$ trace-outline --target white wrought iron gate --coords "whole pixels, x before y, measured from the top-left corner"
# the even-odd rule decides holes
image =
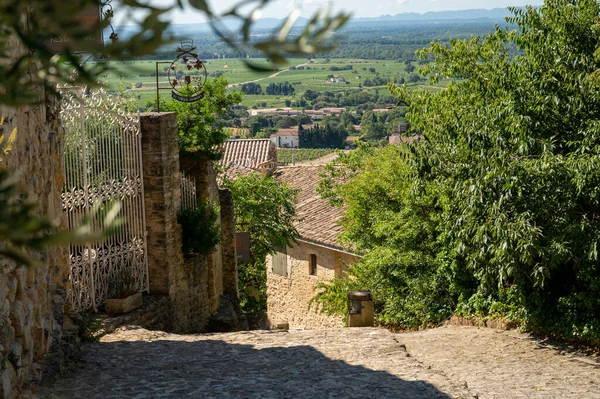
[[[120,216],[123,221],[114,234],[103,241],[70,246],[70,278],[71,286],[69,297],[74,311],[96,309],[114,290],[126,288],[139,292],[149,290],[148,278],[145,217],[139,115],[127,113],[117,100],[110,99],[102,92],[96,92],[86,95],[78,95],[71,91],[63,91],[63,101],[60,117],[65,130],[64,149],[65,186],[62,195],[63,208],[67,215],[69,229],[78,228],[86,217],[94,229],[102,229],[105,211],[111,202],[118,200],[121,204]],[[91,214],[93,205],[100,206],[100,211]]]

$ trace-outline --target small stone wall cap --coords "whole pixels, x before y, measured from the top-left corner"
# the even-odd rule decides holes
[[[372,300],[372,295],[371,291],[350,291],[352,292],[348,292],[348,300],[357,301],[368,301]]]

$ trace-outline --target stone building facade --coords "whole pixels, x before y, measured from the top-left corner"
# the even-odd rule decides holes
[[[315,288],[318,283],[343,274],[349,265],[357,261],[358,257],[352,250],[341,244],[338,237],[343,231],[338,223],[343,215],[343,209],[333,207],[316,192],[323,166],[298,166],[281,168],[276,174],[278,179],[300,190],[296,208],[297,221],[294,223],[301,236],[296,246],[279,249],[276,254],[267,258],[267,313],[271,325],[288,324],[290,328],[308,328],[341,327],[345,324],[342,317],[328,316],[319,312],[316,305],[310,306],[310,302],[316,293]]]
[[[331,316],[318,312],[317,304],[311,305],[310,301],[316,294],[315,287],[318,282],[331,280],[333,277],[341,275],[348,265],[356,262],[356,256],[333,248],[304,241],[299,241],[297,246],[286,248],[272,256],[268,256],[267,265],[267,299],[268,316],[271,326],[287,323],[290,328],[327,328],[344,327],[343,317]],[[311,268],[311,258],[316,260],[316,267]],[[274,260],[285,267],[280,268],[274,264]]]

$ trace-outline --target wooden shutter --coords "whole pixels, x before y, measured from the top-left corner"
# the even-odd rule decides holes
[[[288,277],[287,268],[287,251],[286,247],[276,249],[276,253],[273,256],[273,273],[281,276]]]

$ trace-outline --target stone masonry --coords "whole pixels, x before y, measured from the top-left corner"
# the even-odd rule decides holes
[[[267,257],[267,310],[269,321],[273,325],[288,323],[290,328],[311,328],[342,327],[344,323],[342,317],[330,316],[319,312],[316,303],[309,309],[310,300],[316,295],[315,287],[318,282],[327,281],[340,274],[344,265],[355,263],[355,257],[341,252],[303,242],[296,246],[287,248],[287,276],[280,276],[272,272],[272,256]],[[317,258],[317,274],[312,276],[309,272],[309,259],[311,254],[315,254]]]
[[[64,343],[65,302],[68,285],[68,256],[66,247],[53,247],[41,253],[31,254],[41,262],[38,268],[28,268],[2,258],[0,274],[0,398],[12,399],[19,396],[21,387],[32,382],[37,383],[43,377],[50,377],[52,373],[59,373],[64,369],[70,346]],[[42,105],[18,108],[0,108],[0,114],[6,118],[4,126],[0,127],[5,135],[9,135],[14,127],[18,129],[17,138],[9,154],[2,162],[2,166],[16,171],[20,174],[19,185],[22,201],[37,201],[36,213],[65,226],[60,195],[63,187],[62,133],[56,120],[57,102],[54,98],[42,98]]]

